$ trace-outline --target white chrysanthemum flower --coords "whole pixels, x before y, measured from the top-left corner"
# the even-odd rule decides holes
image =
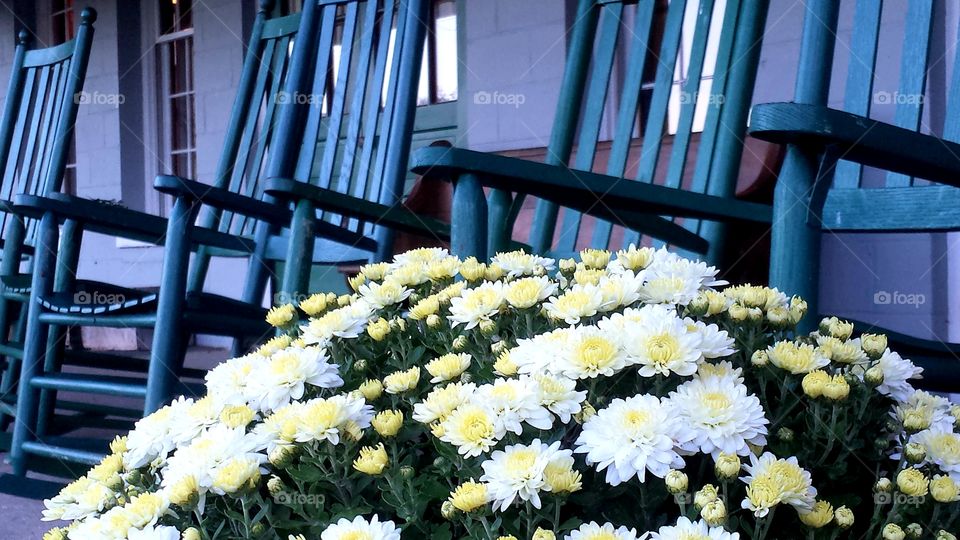
[[[673,420],[674,412],[655,395],[638,395],[627,399],[614,399],[607,408],[601,410],[584,424],[582,432],[576,442],[576,453],[585,453],[587,464],[594,464],[599,471],[607,469],[606,482],[612,485],[617,485],[635,476],[641,481],[645,481],[647,471],[662,479],[671,468],[680,469],[685,464],[676,450],[677,445],[692,440],[693,435],[679,422]]]
[[[308,345],[317,344],[324,347],[333,337],[348,338],[356,338],[362,333],[373,315],[374,309],[369,303],[363,300],[357,300],[350,304],[330,311],[317,318],[311,320],[301,327],[303,341]]]
[[[715,363],[705,362],[699,365],[696,376],[700,379],[704,379],[716,377],[732,380],[732,381],[743,384],[744,380],[742,373],[742,368],[734,367],[732,363],[728,361],[723,361]]]
[[[551,318],[564,321],[568,324],[578,324],[582,318],[595,316],[604,304],[603,294],[597,286],[589,284],[585,285],[578,284],[571,287],[561,295],[552,297],[543,307],[546,312]]]
[[[540,274],[552,271],[555,267],[555,260],[553,259],[525,253],[522,249],[510,252],[502,253],[497,253],[491,260],[491,264],[497,265],[504,270],[509,278],[515,278],[523,276]]]
[[[712,376],[703,379],[698,378],[685,382],[669,395],[669,400],[679,414],[677,420],[682,422],[694,432],[695,438],[681,445],[684,450],[693,452],[697,451],[717,457],[721,452],[745,456],[750,453],[749,444],[763,447],[766,443],[767,423],[762,405],[757,397],[749,393],[747,387],[732,378]]]
[[[922,445],[926,451],[926,462],[934,464],[944,473],[949,475],[956,482],[960,482],[960,434],[956,433],[950,428],[941,425],[934,428],[921,431],[911,437],[911,441]]]
[[[698,287],[716,287],[729,284],[724,280],[717,279],[718,269],[698,260],[687,259],[662,247],[655,252],[653,260],[648,269],[655,273],[665,273],[681,275],[686,279],[698,283]]]
[[[280,407],[271,414],[264,417],[262,421],[254,426],[252,433],[257,443],[257,450],[264,450],[268,455],[279,446],[287,446],[292,444],[298,431],[300,419],[304,406],[304,402],[292,402],[287,405]]]
[[[922,390],[915,390],[901,403],[897,404],[891,414],[895,418],[902,423],[908,423],[914,426],[919,425],[919,429],[935,429],[940,428],[951,430],[956,420],[950,413],[951,404],[949,400]]]
[[[879,359],[877,364],[883,373],[883,382],[877,386],[877,391],[892,398],[898,402],[905,402],[915,390],[908,380],[922,378],[923,368],[915,365],[912,361],[903,358],[897,353],[887,349]]]
[[[250,405],[255,409],[259,409],[259,392],[260,388],[254,373],[268,361],[264,357],[256,354],[248,355],[228,360],[211,369],[205,376],[207,392],[216,402],[222,405]]]
[[[150,526],[141,529],[130,529],[127,535],[127,540],[179,540],[181,537],[181,533],[176,527],[160,525]]]
[[[740,479],[747,484],[747,496],[741,503],[742,508],[750,510],[758,517],[765,517],[773,507],[781,503],[790,505],[802,512],[809,512],[813,510],[817,493],[817,490],[813,487],[810,473],[799,466],[796,456],[781,460],[768,451],[759,457],[750,453],[750,464],[744,464],[743,468],[749,475]]]
[[[675,315],[639,323],[629,324],[625,327],[624,344],[628,361],[640,366],[639,375],[646,377],[673,373],[683,376],[693,375],[703,358],[701,349],[702,335],[695,327],[692,332],[687,324]]]
[[[363,397],[350,394],[340,394],[325,399],[319,398],[305,402],[299,412],[296,434],[294,438],[297,442],[327,441],[333,444],[339,444],[341,434],[349,425],[361,429],[369,427],[374,414],[372,406],[367,405]]]
[[[568,535],[564,536],[564,540],[638,540],[636,529],[629,529],[624,526],[616,527],[609,523],[599,524],[595,522],[582,524],[578,529],[572,530]]]
[[[693,321],[690,319],[683,319],[689,324],[693,324],[701,337],[701,341],[699,345],[699,349],[704,358],[710,359],[727,357],[736,352],[735,341],[726,330],[720,330],[716,324],[706,324],[700,321]]]
[[[728,533],[723,527],[711,527],[702,519],[695,522],[682,515],[674,526],[661,526],[658,531],[651,534],[650,539],[653,540],[739,540],[739,533]]]
[[[217,467],[235,457],[247,458],[261,464],[266,461],[266,455],[255,451],[259,445],[256,436],[246,433],[245,427],[229,428],[222,424],[216,424],[188,444],[180,447],[171,455],[161,473],[162,485],[166,487],[172,486],[189,476],[194,477],[201,492],[206,492],[212,485]]]
[[[587,391],[576,391],[576,380],[562,376],[545,373],[540,373],[533,376],[538,386],[540,404],[559,417],[562,423],[569,423],[573,415],[578,414],[582,409],[582,404],[587,395]]]
[[[506,379],[498,378],[491,384],[479,386],[472,401],[482,405],[494,413],[496,417],[498,431],[505,431],[520,435],[523,430],[522,424],[525,423],[542,430],[546,430],[552,427],[553,417],[546,408],[542,406],[537,386],[534,380],[527,376],[523,376],[518,379]]]
[[[636,274],[630,271],[625,271],[621,273],[603,276],[598,284],[603,300],[601,311],[608,311],[631,305],[638,301],[641,297],[641,291],[643,287],[644,279],[642,274]]]
[[[413,420],[426,424],[445,420],[451,413],[470,399],[476,390],[476,386],[472,383],[453,383],[433,389],[422,402],[414,404]]]
[[[412,264],[429,264],[450,257],[448,249],[436,247],[424,247],[410,250],[395,256],[391,265],[393,269]]]
[[[381,283],[371,282],[360,286],[358,292],[361,297],[369,304],[376,309],[381,309],[402,302],[408,298],[413,291],[394,279],[386,279]]]
[[[42,521],[65,520],[79,520],[86,519],[102,511],[116,502],[116,493],[104,485],[85,476],[64,487],[58,495],[50,499],[44,501],[45,509],[42,514]]]
[[[440,423],[440,427],[443,433],[440,439],[457,447],[458,452],[466,457],[475,457],[488,451],[499,442],[505,434],[503,425],[492,411],[484,407],[468,403],[458,408]]]
[[[513,307],[520,309],[530,308],[538,304],[556,293],[558,287],[557,283],[546,276],[533,276],[523,278],[507,283],[504,290],[505,297],[508,303]]]
[[[328,363],[328,357],[325,350],[319,347],[289,347],[273,354],[263,367],[254,372],[255,384],[258,388],[260,410],[272,411],[294,400],[302,399],[307,385],[323,388],[335,388],[343,385],[343,381],[338,372],[338,365]]]
[[[677,310],[673,307],[656,304],[652,304],[637,308],[627,308],[621,313],[615,313],[598,321],[597,326],[601,329],[616,335],[622,335],[631,331],[635,328],[655,324],[660,320],[677,318]]]
[[[481,464],[484,473],[479,479],[486,484],[495,510],[505,510],[515,500],[528,501],[536,508],[541,509],[540,490],[548,491],[549,487],[544,473],[548,465],[555,461],[572,462],[572,452],[568,450],[561,450],[559,441],[548,446],[536,438],[528,445],[519,444],[508,446],[502,451],[494,451],[490,458]]]
[[[376,514],[368,521],[359,515],[352,521],[342,517],[337,523],[329,525],[320,535],[321,540],[400,540],[401,536],[400,531],[392,521],[386,521],[380,522]]]
[[[181,397],[137,422],[134,428],[127,436],[127,450],[124,455],[124,464],[127,469],[141,468],[159,458],[163,459],[174,449],[198,435],[203,426],[186,426],[182,419],[189,417],[188,412],[195,402],[191,399]],[[193,427],[194,431],[188,431],[186,427]]]
[[[575,331],[570,328],[560,328],[540,334],[528,339],[519,339],[516,347],[510,350],[510,359],[517,367],[518,373],[534,374],[546,371],[558,373],[563,370],[557,360],[567,348],[567,343]]]
[[[452,380],[458,377],[469,368],[472,358],[470,354],[466,353],[448,353],[432,360],[425,365],[425,368],[432,377],[430,382],[435,384]]]
[[[480,322],[490,320],[499,310],[505,300],[503,282],[485,282],[477,287],[464,290],[460,296],[451,299],[449,320],[454,327],[464,323],[466,329],[471,329],[477,326]]]
[[[551,369],[573,379],[595,378],[599,376],[609,377],[626,367],[628,358],[624,351],[618,335],[605,331],[593,326],[585,326],[572,329],[562,347],[556,366]]]

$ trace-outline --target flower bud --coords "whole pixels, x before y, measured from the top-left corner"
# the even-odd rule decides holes
[[[201,540],[202,537],[198,529],[194,527],[191,527],[182,532],[182,540]]]
[[[946,530],[940,529],[936,535],[935,540],[957,540],[957,537],[955,535],[948,532]]]
[[[830,381],[823,388],[823,396],[834,401],[840,401],[844,400],[849,396],[850,390],[850,386],[846,380],[842,375],[837,374],[832,377]]]
[[[728,313],[731,319],[736,322],[742,322],[748,319],[750,315],[749,309],[739,304],[735,303],[728,308]]]
[[[903,421],[903,428],[909,433],[913,434],[926,429],[930,427],[930,417],[920,411],[914,410],[909,410],[904,414]]]
[[[575,260],[571,258],[567,258],[559,260],[558,265],[560,271],[565,274],[571,273],[576,270],[577,264]]]
[[[266,526],[261,522],[253,524],[250,528],[250,534],[252,538],[260,537],[266,530]]]
[[[368,324],[366,330],[368,334],[374,341],[379,342],[383,340],[390,333],[391,327],[389,322],[385,319],[381,317],[375,321]]]
[[[882,334],[863,334],[860,338],[862,348],[867,355],[872,360],[878,360],[883,354],[887,347],[887,336]]]
[[[351,304],[353,300],[352,295],[344,294],[337,297],[336,301],[340,307],[344,307]]]
[[[362,372],[366,370],[368,366],[368,361],[362,358],[355,361],[353,365],[353,369],[358,372]]]
[[[582,424],[597,414],[597,412],[593,405],[586,401],[584,401],[580,412],[574,414],[574,419],[577,423]]]
[[[893,486],[892,481],[888,478],[880,478],[874,485],[874,491],[878,493],[888,493],[892,492]]]
[[[908,538],[913,539],[918,539],[922,536],[923,532],[923,528],[920,524],[916,523],[911,523],[906,526],[905,531]]]
[[[387,438],[396,436],[403,425],[404,416],[402,412],[395,410],[385,410],[380,412],[372,419],[371,424],[377,433],[383,437]]]
[[[268,480],[266,485],[267,485],[268,492],[272,497],[277,498],[279,494],[285,491],[286,487],[283,481],[280,477],[273,475]]]
[[[275,467],[282,469],[290,465],[295,458],[297,453],[294,446],[286,445],[280,445],[273,449],[269,454],[269,462]]]
[[[790,428],[782,427],[777,431],[777,438],[785,442],[792,442],[794,439],[794,432]]]
[[[855,520],[854,513],[847,506],[840,506],[834,513],[834,520],[837,526],[841,529],[848,529],[854,524]]]
[[[441,508],[441,513],[444,518],[450,520],[454,518],[457,511],[452,502],[447,500],[442,503]]]
[[[43,535],[42,540],[67,540],[68,536],[68,530],[64,528],[57,527],[49,530]]]
[[[694,498],[694,505],[699,510],[706,506],[708,504],[718,499],[718,491],[716,487],[711,484],[708,484],[695,493]]]
[[[872,387],[876,387],[883,383],[884,379],[884,374],[882,369],[878,366],[872,366],[865,371],[864,378],[865,382]]]
[[[756,350],[751,356],[751,363],[753,366],[760,367],[766,366],[768,364],[769,360],[768,354],[766,350]]]
[[[912,442],[905,445],[904,450],[904,454],[908,462],[912,464],[917,464],[922,462],[926,456],[926,450],[922,444]]]
[[[888,523],[882,530],[882,536],[883,540],[905,540],[905,534],[901,527],[893,523]]]
[[[727,513],[723,500],[717,499],[704,506],[701,511],[701,516],[707,523],[710,527],[721,527],[725,521]]]
[[[665,482],[667,491],[674,495],[686,492],[689,484],[688,476],[683,471],[672,469],[665,475]]]
[[[700,292],[687,306],[687,310],[689,314],[695,317],[700,317],[706,315],[709,309],[709,300],[704,292]]]
[[[454,340],[452,345],[455,352],[461,352],[466,349],[469,344],[467,337],[463,335],[458,335]]]
[[[412,466],[406,465],[400,468],[400,476],[405,479],[412,479],[415,475],[415,470]]]
[[[496,334],[497,330],[497,324],[490,320],[482,320],[479,325],[480,330],[483,336],[490,337]]]
[[[440,326],[442,322],[441,318],[435,314],[430,314],[426,319],[427,326],[430,328],[436,328]]]
[[[822,396],[827,385],[831,382],[831,376],[822,370],[815,370],[806,374],[801,381],[801,385],[803,390],[806,395],[812,398],[818,398]]]
[[[543,529],[538,527],[533,535],[532,540],[556,540],[556,534],[552,531]]]
[[[721,452],[718,456],[715,465],[715,473],[718,479],[723,480],[728,480],[735,479],[740,472],[741,466],[741,459],[735,454]]]

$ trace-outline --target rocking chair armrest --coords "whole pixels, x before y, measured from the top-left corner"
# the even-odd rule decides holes
[[[59,222],[70,220],[80,223],[84,229],[114,237],[120,237],[150,243],[156,245],[163,245],[167,232],[168,219],[108,203],[58,193],[54,193],[46,196],[19,194],[14,199],[12,207],[14,212],[21,216],[38,219],[47,213],[53,213]],[[252,242],[241,237],[228,235],[217,231],[201,227],[193,227],[190,232],[192,243],[196,245],[207,245],[232,250],[249,252],[253,250]]]
[[[415,213],[399,205],[390,206],[362,199],[331,190],[322,188],[287,178],[272,178],[267,180],[265,192],[279,199],[293,201],[307,200],[320,209],[363,221],[385,226],[400,231],[415,234],[436,236],[443,240],[449,240],[450,225],[442,221]]]
[[[960,186],[960,144],[850,113],[818,105],[794,103],[768,103],[755,106],[751,112],[748,132],[751,136],[771,142],[803,146],[819,152],[829,146],[837,146],[843,159],[884,170],[934,181],[947,185]]]
[[[462,174],[471,173],[476,175],[484,186],[532,195],[587,214],[600,216],[600,210],[617,215],[621,212],[654,216],[667,216],[727,221],[770,223],[772,214],[771,206],[710,195],[595,173],[505,156],[457,148],[439,147],[424,147],[415,152],[411,159],[413,173],[450,180]]]
[[[211,185],[173,175],[160,175],[155,178],[154,187],[157,191],[179,198],[186,198],[194,200],[204,205],[232,212],[280,226],[289,225],[292,215],[289,209],[267,202]]]

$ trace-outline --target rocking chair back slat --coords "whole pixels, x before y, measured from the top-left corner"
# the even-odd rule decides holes
[[[753,81],[750,76],[731,79],[726,72],[743,68],[755,73],[755,66],[737,66],[742,62],[756,64],[756,37],[750,42],[735,39],[739,29],[746,21],[751,32],[762,26],[766,11],[761,4],[736,0],[682,0],[640,2],[583,0],[578,7],[554,129],[545,162],[556,165],[570,164],[574,170],[591,171],[600,167],[619,181],[637,181],[704,193],[714,192],[732,196],[738,167],[717,166],[728,161],[739,163]],[[661,244],[646,231],[628,230],[621,225],[566,209],[561,214],[555,204],[540,200],[529,241],[534,250],[566,256],[587,245],[616,249],[630,243]],[[681,223],[691,231],[721,234],[696,220],[686,219]],[[723,123],[723,109],[734,107],[744,110],[725,113],[738,122],[733,126]],[[728,96],[746,95],[729,106]],[[732,130],[732,140],[723,132]]]
[[[906,27],[903,49],[901,55],[901,69],[899,95],[908,97],[925,95],[929,54],[930,50],[933,18],[933,2],[909,2],[905,21]],[[914,131],[920,130],[923,111],[922,99],[897,99],[894,121],[895,125]],[[887,174],[886,187],[905,187],[913,185],[913,178],[903,174],[891,172]]]

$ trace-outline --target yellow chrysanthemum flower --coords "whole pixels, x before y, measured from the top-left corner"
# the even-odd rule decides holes
[[[365,474],[373,476],[380,475],[389,463],[389,459],[385,449],[382,443],[374,447],[367,446],[362,448],[358,457],[354,460],[353,465],[354,469]]]
[[[490,500],[489,494],[486,485],[470,480],[458,486],[450,495],[449,500],[456,509],[468,513],[485,506]]]
[[[384,378],[383,383],[385,390],[388,394],[399,394],[414,389],[418,384],[420,377],[420,371],[419,367],[414,367],[409,369],[392,373]]]
[[[425,367],[429,374],[432,376],[431,383],[437,383],[449,381],[458,377],[470,366],[472,357],[466,353],[448,353],[428,362]]]
[[[269,310],[266,316],[266,322],[272,326],[277,327],[282,327],[293,321],[296,315],[296,308],[291,304],[283,304],[285,305],[275,306]]]
[[[376,432],[384,437],[392,437],[396,435],[402,427],[404,417],[402,411],[392,410],[384,410],[379,413],[372,419],[371,423]]]

